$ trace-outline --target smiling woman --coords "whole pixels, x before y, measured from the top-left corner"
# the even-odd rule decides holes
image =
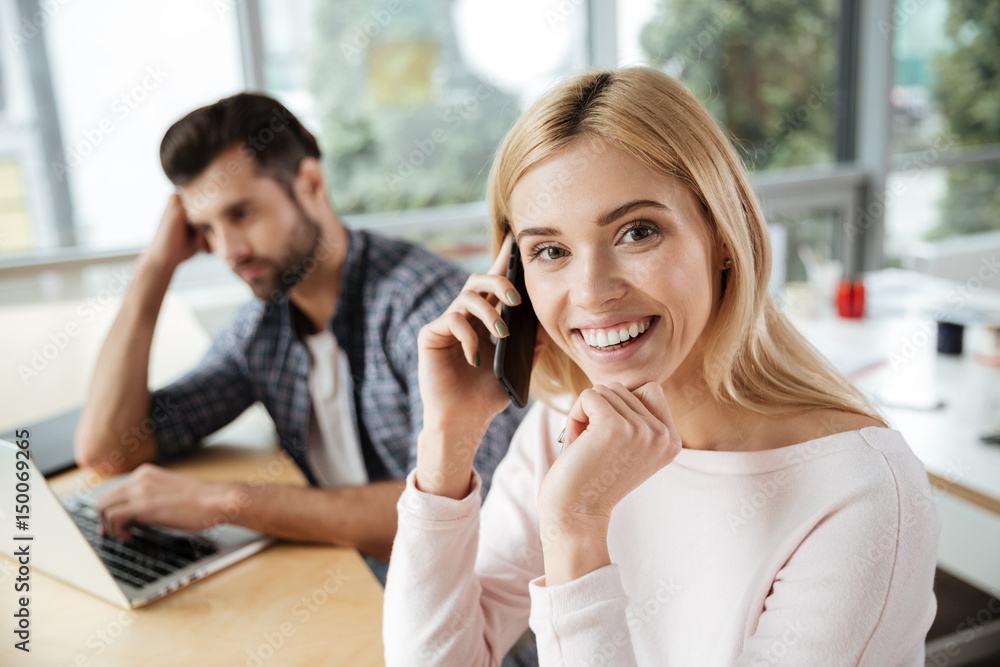
[[[729,142],[707,111],[679,83],[652,70],[638,68],[621,71],[610,85],[610,75],[583,82],[540,101],[522,117],[509,135],[494,168],[489,196],[495,253],[518,213],[526,221],[555,209],[565,219],[577,220],[550,202],[572,200],[578,192],[594,193],[593,186],[603,185],[620,216],[630,212],[617,203],[630,199],[617,192],[658,192],[652,204],[666,214],[669,198],[682,207],[670,220],[672,233],[708,234],[719,288],[717,321],[703,342],[707,360],[704,380],[714,398],[766,413],[831,406],[879,419],[870,404],[817,354],[780,314],[767,289],[772,266],[766,222],[751,185]],[[577,365],[569,364],[560,347],[548,347],[539,360],[535,386],[542,396],[581,392],[593,383]],[[679,248],[674,247],[657,272],[685,276],[688,291],[703,284],[678,269]],[[535,172],[530,180],[521,180],[528,170]],[[728,259],[731,266],[723,271],[722,260]],[[708,269],[706,257],[699,268]]]
[[[495,664],[529,624],[536,634],[541,665],[708,665],[807,664],[923,665],[923,639],[934,616],[933,578],[938,524],[924,470],[899,433],[888,429],[864,397],[814,351],[779,312],[767,289],[771,262],[766,225],[745,173],[722,131],[680,83],[655,70],[636,68],[580,75],[544,95],[513,127],[498,153],[491,176],[490,201],[496,262],[488,274],[473,275],[446,313],[423,329],[419,340],[420,388],[425,411],[416,468],[399,503],[399,524],[387,583],[384,630],[387,664],[483,665]],[[490,419],[506,405],[506,396],[487,369],[477,367],[498,321],[496,305],[522,303],[503,274],[512,235],[524,260],[525,285],[540,324],[532,384],[540,399],[515,435],[480,514],[472,455]]]
[[[587,386],[618,381],[633,390],[648,382],[690,384],[700,363],[691,352],[701,341],[719,292],[711,266],[721,263],[696,199],[680,182],[650,170],[623,151],[597,138],[585,137],[534,166],[522,176],[510,199],[511,220],[525,260],[525,283],[543,328],[554,342],[543,353],[538,376],[551,382],[560,380],[545,373],[549,357],[566,355],[587,380]],[[562,183],[567,186],[553,192],[553,183]],[[683,373],[677,367],[687,359]]]

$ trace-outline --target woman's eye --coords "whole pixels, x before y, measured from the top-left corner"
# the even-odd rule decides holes
[[[540,258],[546,260],[556,260],[565,256],[565,251],[558,247],[552,246],[548,246],[536,250],[534,254],[534,258]]]
[[[652,230],[647,227],[635,227],[628,230],[624,235],[625,239],[634,242],[641,241],[647,238],[652,234]]]

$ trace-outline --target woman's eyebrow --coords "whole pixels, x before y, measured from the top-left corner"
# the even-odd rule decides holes
[[[612,223],[636,209],[643,208],[654,208],[670,212],[670,208],[659,202],[647,199],[645,200],[635,200],[622,205],[610,212],[599,216],[596,223],[599,227],[603,227]]]
[[[549,227],[533,227],[531,228],[527,228],[519,232],[516,237],[516,241],[519,243],[522,238],[529,236],[561,236],[561,231],[557,229]]]
[[[631,201],[607,213],[600,215],[595,222],[600,227],[606,226],[625,216],[636,209],[645,208],[653,208],[668,212],[672,210],[667,206],[654,200],[643,199]],[[529,236],[561,236],[560,230],[550,227],[533,227],[525,229],[518,233],[516,239],[519,243],[522,238]]]

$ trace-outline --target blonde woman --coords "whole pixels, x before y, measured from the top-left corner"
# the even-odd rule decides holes
[[[937,609],[932,591],[938,524],[924,470],[903,439],[787,322],[767,291],[771,259],[765,222],[746,175],[725,136],[704,108],[677,82],[653,69],[636,68],[580,75],[549,92],[517,122],[501,147],[491,175],[489,199],[497,260],[489,273],[474,275],[447,311],[419,336],[420,386],[425,412],[417,465],[398,504],[399,520],[385,595],[384,635],[387,665],[496,665],[529,624],[536,636],[541,665],[924,665],[923,640]],[[508,400],[490,370],[491,336],[505,336],[495,305],[523,300],[503,274],[510,234],[524,257],[526,289],[540,322],[532,389],[539,398],[514,437],[482,510],[472,462],[477,443]]]

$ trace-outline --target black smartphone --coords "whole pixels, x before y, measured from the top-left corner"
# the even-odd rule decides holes
[[[501,318],[506,325],[509,333],[508,337],[498,339],[495,352],[494,371],[497,378],[515,405],[520,408],[526,405],[529,392],[531,370],[533,361],[538,321],[529,299],[524,280],[522,262],[517,244],[512,239],[510,255],[505,276],[511,281],[522,300],[521,304],[513,307],[503,304],[501,310]]]

